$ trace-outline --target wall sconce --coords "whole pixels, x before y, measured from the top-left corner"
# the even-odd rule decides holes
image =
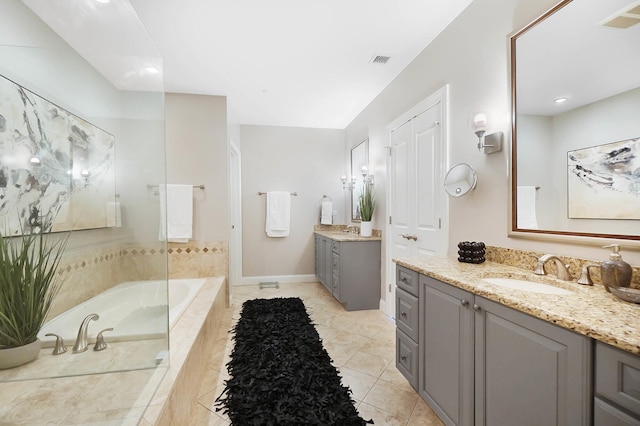
[[[353,189],[357,179],[355,175],[351,176],[351,181],[347,181],[347,177],[344,173],[341,177],[342,185],[344,190],[345,189],[352,190]]]
[[[374,180],[374,176],[368,172],[368,167],[367,165],[363,165],[361,168],[361,171],[363,178],[364,183],[369,184],[373,184]]]
[[[486,134],[487,117],[485,113],[480,112],[473,115],[473,126],[474,132],[478,138],[478,145],[477,143],[478,150],[482,151],[483,150],[485,154],[489,154],[501,151],[502,149],[503,132],[497,132]]]
[[[80,174],[83,179],[85,188],[87,185],[88,187],[89,182],[89,178],[91,174],[90,170],[84,169],[80,171]]]

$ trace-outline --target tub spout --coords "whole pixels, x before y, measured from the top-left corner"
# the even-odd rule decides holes
[[[76,340],[72,350],[73,353],[80,353],[86,351],[88,347],[88,343],[87,338],[89,322],[92,320],[97,320],[100,318],[98,314],[92,313],[94,314],[90,314],[84,318],[80,326]]]

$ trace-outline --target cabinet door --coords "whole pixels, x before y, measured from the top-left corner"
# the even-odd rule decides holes
[[[325,280],[324,284],[327,289],[333,294],[332,269],[332,241],[329,239],[325,239],[324,252],[324,272]]]
[[[465,291],[420,274],[420,327],[419,352],[420,356],[419,377],[419,393],[447,425],[473,425],[473,367],[473,327],[474,315],[470,306],[473,302],[473,295]]]
[[[321,237],[319,235],[315,235],[314,242],[315,265],[315,274],[318,278],[321,282],[322,281],[321,277],[321,273],[322,269],[320,265],[322,264],[321,261],[321,252],[320,245],[321,245],[320,241]]]
[[[476,296],[475,312],[476,408],[475,424],[479,426],[517,425],[522,426],[548,426],[589,425],[591,421],[591,339],[480,297]]]

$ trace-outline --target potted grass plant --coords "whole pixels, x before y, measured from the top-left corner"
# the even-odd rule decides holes
[[[360,231],[361,236],[372,236],[372,219],[375,207],[375,195],[373,191],[373,185],[364,182],[362,190],[359,200],[360,214],[361,218]]]
[[[68,237],[52,241],[41,232],[34,234],[26,234],[15,237],[0,236],[0,369],[12,368],[34,360],[39,354],[41,343],[37,336],[46,319],[54,298],[60,289],[61,283],[56,276],[56,271],[67,243]]]

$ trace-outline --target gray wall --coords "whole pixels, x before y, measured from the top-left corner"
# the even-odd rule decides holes
[[[168,93],[165,100],[166,116],[166,137],[167,183],[180,184],[206,185],[206,190],[194,189],[194,223],[193,240],[202,241],[210,241],[229,240],[229,199],[228,184],[229,180],[227,126],[227,108],[226,97]]]
[[[243,258],[243,277],[314,275],[313,226],[319,223],[320,203],[324,194],[332,197],[334,210],[338,211],[337,219],[341,224],[344,216],[344,193],[340,180],[344,150],[344,131],[339,130],[241,125],[240,130],[240,141],[242,156]],[[277,190],[297,192],[299,196],[291,198],[291,213],[290,236],[283,238],[268,238],[265,232],[265,216],[266,198],[256,193]]]

